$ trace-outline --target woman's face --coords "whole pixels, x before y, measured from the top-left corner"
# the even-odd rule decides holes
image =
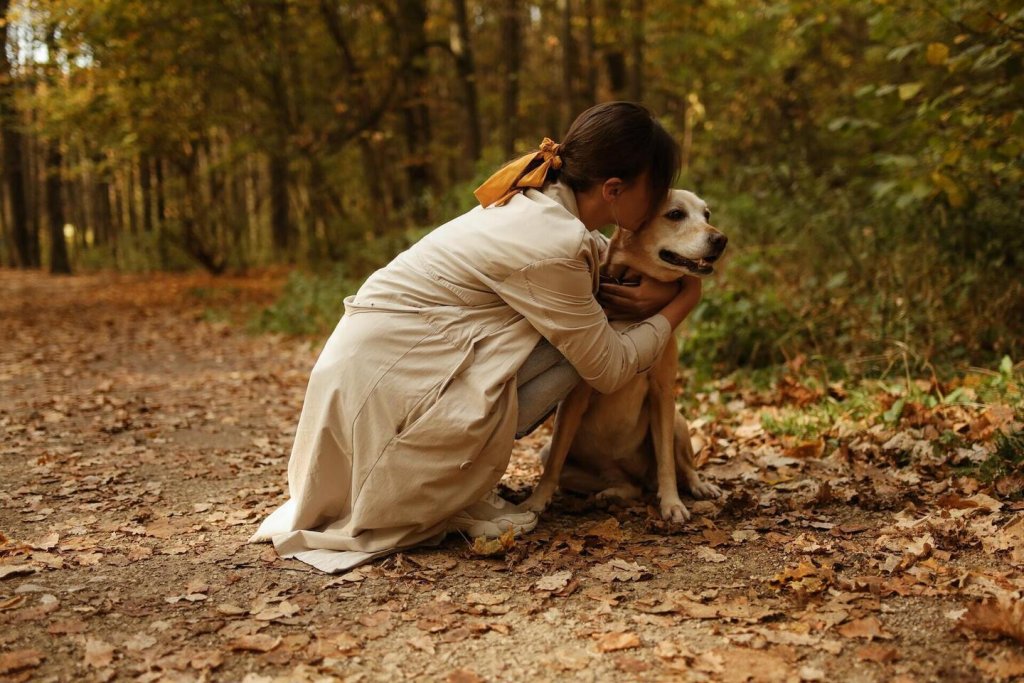
[[[613,201],[611,209],[617,225],[626,230],[633,231],[641,227],[651,212],[651,194],[646,172],[623,187]]]

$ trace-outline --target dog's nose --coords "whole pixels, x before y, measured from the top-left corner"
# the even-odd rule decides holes
[[[719,254],[725,249],[728,239],[723,233],[717,231],[713,231],[709,238],[709,239],[711,245]]]

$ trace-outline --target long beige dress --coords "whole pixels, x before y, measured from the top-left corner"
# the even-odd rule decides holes
[[[604,239],[583,227],[571,189],[555,182],[544,191],[530,190],[501,207],[477,208],[441,226],[371,276],[354,296],[345,299],[345,313],[312,370],[287,471],[290,499],[266,518],[251,540],[271,540],[282,557],[295,557],[325,571],[343,571],[382,553],[442,538],[447,519],[484,496],[500,479],[509,463],[517,420],[516,373],[542,336],[548,339],[598,392],[612,392],[655,361],[672,331],[666,318],[659,314],[618,331],[611,326],[595,298]]]

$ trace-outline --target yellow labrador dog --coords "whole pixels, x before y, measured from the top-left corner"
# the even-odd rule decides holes
[[[570,490],[629,500],[640,496],[644,487],[657,489],[662,518],[682,523],[690,514],[680,499],[677,478],[680,474],[694,498],[719,497],[721,489],[700,479],[694,465],[694,452],[687,423],[675,406],[674,389],[678,362],[676,341],[673,334],[655,365],[612,394],[600,394],[581,381],[557,409],[552,439],[541,456],[546,465],[538,485],[522,507],[539,513],[547,506],[559,485]],[[623,282],[641,276],[666,281],[678,280],[683,275],[707,276],[713,272],[715,261],[722,255],[728,238],[709,223],[710,213],[705,202],[692,192],[673,189],[657,216],[635,232],[615,231],[602,270],[602,278]]]

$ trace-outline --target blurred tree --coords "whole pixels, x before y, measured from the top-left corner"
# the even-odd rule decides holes
[[[0,125],[2,129],[3,169],[8,192],[7,197],[10,210],[10,225],[13,236],[15,263],[22,268],[38,267],[40,263],[40,250],[37,232],[30,230],[27,208],[22,154],[23,138],[20,130],[21,124],[16,104],[16,78],[8,53],[10,49],[10,0],[0,0],[0,38],[2,42],[0,53]]]

